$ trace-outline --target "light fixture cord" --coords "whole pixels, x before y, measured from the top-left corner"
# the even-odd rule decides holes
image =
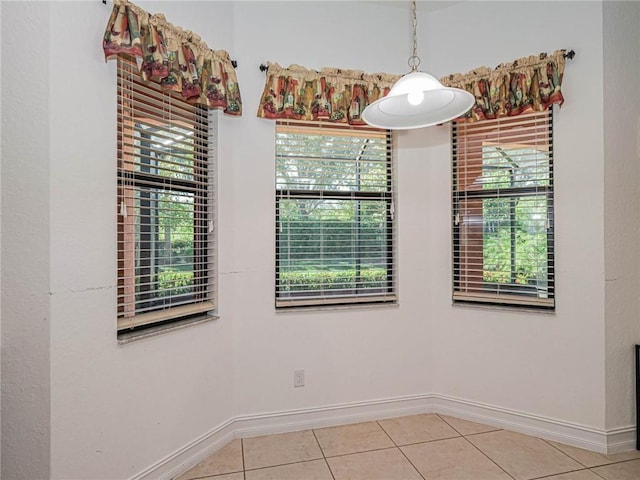
[[[416,0],[412,0],[412,12],[413,20],[412,18],[413,40],[413,48],[412,55],[413,56],[409,57],[408,64],[411,68],[411,72],[416,72],[419,65],[420,65],[421,61],[417,54],[417,23],[416,4]]]

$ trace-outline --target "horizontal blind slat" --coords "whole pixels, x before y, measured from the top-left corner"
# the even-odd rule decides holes
[[[452,130],[453,182],[453,300],[548,308],[554,306],[553,201],[553,171],[552,122],[551,109],[541,112],[506,118],[468,123],[455,122]]]
[[[211,312],[215,307],[213,302],[206,302],[194,303],[189,305],[179,306],[155,312],[144,313],[131,317],[118,318],[118,329],[123,330],[157,323],[179,317],[201,313]]]
[[[212,254],[215,243],[210,230],[213,178],[208,166],[213,160],[209,146],[209,112],[161,89],[157,83],[140,81],[136,67],[131,61],[118,58],[118,120],[117,125],[118,153],[118,330],[137,328],[214,310],[215,276]]]
[[[391,147],[388,132],[378,130],[295,124],[277,122],[276,135],[276,193],[277,237],[276,256],[277,268],[276,307],[318,305],[342,303],[359,303],[366,296],[365,302],[389,301],[394,295],[393,251],[394,227],[390,218],[392,195]]]

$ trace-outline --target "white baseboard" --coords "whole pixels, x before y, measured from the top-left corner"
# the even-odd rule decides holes
[[[357,402],[313,408],[237,417],[234,423],[234,430],[238,437],[242,438],[333,426],[343,424],[355,423],[422,413],[432,413],[432,395],[420,395],[399,397],[362,402]]]
[[[234,417],[131,478],[130,480],[170,480],[193,467],[234,439],[312,429],[424,413],[438,413],[539,437],[602,453],[615,453],[635,449],[635,427],[628,427],[607,431],[472,401],[434,394],[424,394],[304,409],[281,411]]]
[[[621,428],[607,431],[607,453],[617,453],[634,450],[636,449],[636,429],[634,425],[629,427]]]
[[[517,432],[546,439],[601,453],[617,453],[636,449],[635,435],[636,431],[635,426],[631,426],[612,430],[602,430],[577,424],[485,404],[441,395],[433,395],[433,411],[439,413],[490,425]]]
[[[130,480],[170,480],[190,469],[198,464],[209,456],[222,448],[235,438],[233,427],[233,420],[229,420],[193,441],[171,454],[130,478]]]
[[[439,413],[493,426],[574,446],[602,453],[606,453],[606,432],[580,425],[494,406],[446,396],[438,395],[434,400],[434,410]]]

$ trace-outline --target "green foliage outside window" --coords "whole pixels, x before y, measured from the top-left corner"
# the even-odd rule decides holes
[[[504,149],[496,145],[483,148],[483,190],[495,190],[502,193],[494,198],[485,198],[482,202],[483,232],[483,280],[490,283],[503,284],[534,285],[541,286],[546,284],[548,271],[547,258],[548,249],[547,226],[547,198],[545,192],[536,193],[534,188],[528,195],[510,195],[510,190],[534,187],[549,186],[549,156],[545,153],[530,149]]]
[[[378,135],[371,137],[364,134],[343,135],[291,133],[279,132],[276,137],[277,217],[277,265],[278,271],[277,288],[280,293],[294,294],[308,292],[320,292],[350,293],[389,287],[389,258],[390,224],[388,218],[389,201],[383,198],[390,188],[389,181],[387,142],[384,136]],[[359,192],[374,193],[371,199],[359,196]]]
[[[194,194],[162,189],[140,189],[137,195],[138,209],[148,210],[147,215],[140,218],[147,223],[148,239],[146,244],[149,251],[137,257],[149,258],[151,274],[150,283],[139,284],[137,289],[142,295],[148,290],[154,290],[158,298],[189,294],[193,292],[194,276]],[[141,152],[149,157],[146,162],[137,166],[138,170],[165,178],[188,181],[196,181],[199,174],[194,163],[193,144],[193,131],[170,126],[153,133],[149,128],[149,135],[139,142]],[[138,225],[138,244],[142,243],[140,237],[141,226]],[[181,147],[174,146],[174,142],[180,142]]]

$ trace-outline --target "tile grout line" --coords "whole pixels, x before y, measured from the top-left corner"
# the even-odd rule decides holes
[[[306,463],[309,463],[319,461],[324,459],[322,458],[314,458],[312,459],[296,461],[285,463],[270,465],[253,468],[245,470],[245,472],[252,472],[269,469],[288,466]],[[226,474],[220,474],[210,477],[206,477],[201,480],[205,480],[209,478],[214,478],[221,475],[228,475]],[[236,473],[241,473],[239,472],[233,472]]]
[[[335,476],[328,461],[324,451],[321,445],[314,429],[310,429],[322,454],[323,458],[333,480],[335,480]]]
[[[607,463],[590,466],[585,465],[577,459],[570,455],[570,454],[563,451],[559,448],[554,445],[544,438],[540,438],[544,441],[549,445],[564,454],[568,456],[572,459],[578,463],[582,465],[587,469],[591,469],[596,468],[605,467],[617,464],[629,462],[640,459],[640,458],[635,458],[627,459],[616,461],[611,460]],[[588,450],[586,452],[596,453],[605,457],[606,459],[609,455],[597,452],[592,452]],[[574,448],[579,448],[578,446]]]
[[[413,463],[396,443],[390,435],[384,428],[380,423],[379,421],[376,421],[376,423],[386,435],[395,447],[400,453],[409,463],[423,480],[427,480],[425,478],[415,465]]]
[[[436,413],[435,415],[446,424],[452,428],[452,429],[458,433],[458,435],[464,437],[464,435],[460,432],[451,424],[444,419],[440,414]]]
[[[339,458],[347,456],[358,455],[358,454],[374,452],[388,450],[395,448],[397,448],[397,447],[393,445],[387,447],[377,448],[366,450],[352,452],[341,454],[328,456],[327,459],[332,458]]]
[[[452,428],[454,431],[458,432],[463,439],[475,449],[478,451],[491,462],[495,465],[509,477],[515,480],[515,477],[508,472],[500,465],[490,457],[472,442],[466,438],[467,436],[458,431],[452,424],[446,421],[440,414],[436,414],[439,418]],[[480,435],[484,433],[489,433],[497,431],[501,431],[503,429],[496,429],[498,430],[493,430],[486,432],[482,432],[468,435],[471,436],[476,435]]]
[[[323,457],[308,458],[304,460],[286,461],[282,463],[270,464],[252,468],[247,468],[244,459],[244,443],[242,443],[243,447],[243,470],[245,473],[245,479],[246,477],[246,472],[250,472],[254,471],[267,469],[276,467],[280,467],[298,464],[301,463],[307,463],[324,459],[324,453],[321,448],[313,430],[301,430],[303,431],[291,432],[287,432],[279,434],[263,435],[249,438],[261,438],[277,436],[282,435],[287,435],[290,433],[296,433],[311,432],[315,439],[318,444],[318,447]]]
[[[495,430],[491,430],[484,432],[473,433],[468,435],[464,435],[459,432],[464,440],[468,443],[507,475],[511,478],[515,480],[515,477],[513,476],[494,460],[477,446],[466,437],[469,436],[474,436],[481,435],[487,433],[492,433],[498,431],[502,431],[504,430],[499,428]],[[440,418],[452,428],[458,432],[458,430],[451,424],[444,419],[440,414],[435,414]]]
[[[564,475],[573,473],[586,471],[590,471],[589,469],[585,467],[585,468],[573,470],[565,472],[557,473],[546,475],[539,477],[535,477],[528,480],[542,480],[559,476],[560,475]],[[594,472],[590,472],[594,474],[596,473]]]
[[[246,480],[246,472],[245,463],[244,444],[244,439],[240,438],[241,444],[241,450],[242,462],[242,466],[243,480]]]
[[[596,465],[589,467],[585,465],[577,459],[570,455],[570,454],[563,451],[559,448],[552,444],[544,438],[536,437],[534,438],[540,438],[545,443],[574,461],[585,468],[581,469],[572,471],[578,471],[587,470],[601,478],[605,478],[598,474],[598,473],[592,470],[595,468],[608,467],[610,466],[633,461],[638,459],[634,459],[622,460],[617,462],[613,461],[600,465]],[[544,477],[537,477],[541,479],[549,477],[548,475]],[[607,459],[607,454],[599,454],[605,456]],[[570,472],[563,472],[566,473],[572,473]]]
[[[478,451],[491,462],[494,464],[509,477],[515,480],[516,480],[514,476],[512,475],[507,471],[500,465],[483,451],[477,446],[463,435],[462,438],[474,448]]]
[[[594,471],[591,469],[589,469],[589,471],[598,477],[603,479],[606,480],[605,477],[603,477],[598,473]]]
[[[487,426],[493,428],[490,430],[467,434],[466,435],[456,429],[454,425],[448,422],[447,421],[441,414],[436,413],[435,415],[448,425],[461,436],[464,437],[484,434],[485,433],[490,433],[505,430],[499,427]],[[462,419],[459,420],[462,420],[467,421],[471,423],[478,423]]]
[[[450,427],[458,436],[441,438],[400,445],[394,441],[390,434],[380,423],[387,419],[374,420],[375,424],[391,442],[391,446],[327,456],[320,442],[315,429],[308,429],[312,434],[321,453],[322,457],[283,463],[275,465],[267,465],[262,467],[247,469],[245,447],[243,438],[239,438],[241,443],[242,479],[246,480],[248,472],[283,466],[307,463],[318,460],[323,459],[330,473],[332,480],[337,480],[327,458],[336,458],[364,453],[394,449],[398,450],[422,480],[426,479],[401,448],[417,445],[423,445],[431,443],[462,438],[484,457],[492,463],[510,479],[516,480],[515,476],[510,473],[472,441],[471,437],[503,431],[510,432],[509,430],[499,429],[471,433],[464,435],[437,412],[434,416]],[[609,463],[589,467],[544,438],[527,435],[530,437],[542,440],[545,445],[552,447],[552,450],[575,462],[578,468],[563,472],[553,473],[530,479],[533,480],[543,480],[560,475],[589,471],[598,478],[607,480],[605,476],[593,470],[597,468],[604,468],[624,463],[640,462],[640,458],[629,458],[616,461],[610,459],[607,454],[601,454]],[[199,477],[189,477],[190,480],[204,480],[210,478],[214,480],[222,476],[233,474],[241,472],[229,472],[224,474],[220,473],[212,476]]]
[[[607,467],[624,463],[629,463],[640,460],[640,458],[634,458],[630,459],[627,459],[619,461],[601,465],[597,465],[592,467],[585,467],[590,469],[595,468]]]
[[[384,428],[380,423],[380,422],[381,421],[377,420],[375,422],[378,426],[384,433],[387,437],[392,443],[394,447],[399,448],[399,447],[390,435]]]
[[[559,452],[567,456],[581,465],[585,468],[589,468],[589,467],[585,465],[577,459],[572,456],[569,454],[563,451],[559,448],[552,444],[550,442],[543,438],[541,438],[541,440]],[[596,465],[599,466],[601,465]]]
[[[397,444],[398,448],[410,446],[427,444],[434,443],[446,440],[449,440],[462,437],[464,435],[455,435],[457,436],[439,438],[430,440],[415,442],[398,445]]]
[[[427,440],[420,441],[408,443],[400,445],[395,443],[395,442],[386,431],[383,426],[378,423],[380,421],[376,421],[382,429],[387,435],[395,446],[399,448],[408,446],[424,444],[438,442],[444,440],[462,437],[463,435],[452,427],[452,428],[456,433],[457,435],[449,437],[444,437]],[[431,415],[430,413],[425,415]],[[382,421],[387,420],[383,419]],[[438,414],[433,414],[436,415]]]
[[[464,435],[461,436],[467,437],[471,437],[485,434],[490,433],[494,433],[504,431],[510,431],[508,430],[501,429],[498,429],[494,430],[490,430],[481,432],[471,433]],[[536,438],[538,437],[533,437]]]
[[[612,464],[600,465],[592,467],[590,468],[596,468],[605,467],[616,464],[625,463],[629,463],[631,462],[640,460],[640,458],[632,458],[634,459],[629,459],[611,463]]]
[[[391,443],[393,443],[393,446],[397,448],[400,448],[398,444],[396,444],[395,440],[388,434],[390,433],[386,431],[382,425],[380,425],[380,420],[376,420],[376,426],[377,424],[379,428],[380,426],[380,431],[381,429],[390,441],[391,439]]]

